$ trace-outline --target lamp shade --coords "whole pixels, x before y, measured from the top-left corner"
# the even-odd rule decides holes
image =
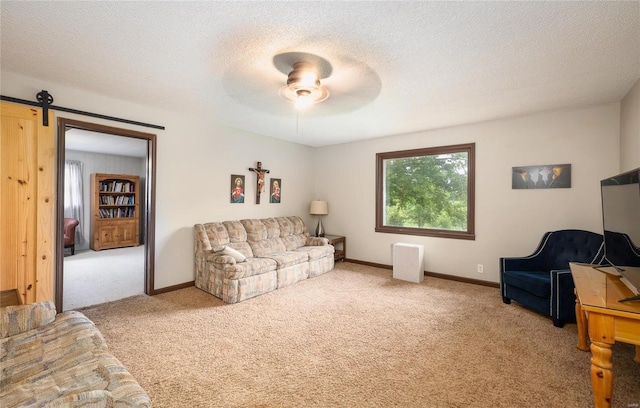
[[[327,201],[317,200],[315,200],[311,202],[310,209],[310,214],[313,215],[327,215],[328,213],[328,205]]]

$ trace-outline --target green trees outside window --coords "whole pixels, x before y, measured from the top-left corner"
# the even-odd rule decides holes
[[[381,153],[377,154],[376,221],[376,231],[415,235],[422,235],[464,239],[474,239],[474,192],[475,144],[459,145]]]

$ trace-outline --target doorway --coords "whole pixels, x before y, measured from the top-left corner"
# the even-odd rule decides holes
[[[65,259],[73,259],[76,266],[83,258],[88,260],[92,258],[94,263],[98,265],[110,262],[108,258],[114,260],[121,255],[134,260],[133,269],[140,270],[144,276],[139,280],[143,287],[143,293],[150,295],[154,294],[155,207],[155,167],[156,135],[152,134],[63,118],[58,118],[57,159],[58,168],[57,189],[57,229],[55,303],[59,311],[69,310],[65,303]],[[74,258],[76,255],[65,258],[65,253],[69,254],[69,249],[65,248],[63,237],[64,233],[65,203],[65,167],[69,145],[68,141],[73,141],[73,149],[93,151],[86,154],[92,157],[108,157],[107,162],[112,162],[123,149],[130,149],[123,156],[140,157],[141,164],[139,172],[141,181],[139,210],[140,226],[140,246],[127,248],[98,251],[87,249],[93,237],[89,236],[90,205],[85,205],[85,216],[75,216],[82,219],[83,227],[76,236],[84,234],[84,241],[79,241],[80,257]],[[104,255],[106,260],[94,259],[96,254]],[[92,291],[90,281],[83,291]],[[142,254],[139,264],[135,264],[138,254]],[[135,154],[130,151],[141,148],[141,153]],[[116,276],[111,276],[104,282],[116,280]],[[91,297],[91,293],[82,293],[83,298]],[[128,290],[123,290],[123,297],[127,297]],[[94,172],[93,167],[89,167],[87,172]],[[71,267],[67,279],[72,277]],[[85,184],[84,189],[90,190],[90,186]],[[100,298],[96,297],[96,303],[101,303]],[[93,280],[86,276],[84,280]],[[84,196],[89,197],[88,191]],[[97,278],[95,285],[99,285]]]

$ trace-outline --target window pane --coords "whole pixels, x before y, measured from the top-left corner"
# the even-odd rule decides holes
[[[382,153],[378,154],[378,163],[376,231],[420,235],[430,235],[473,239],[473,170],[474,144],[469,144],[408,151]]]

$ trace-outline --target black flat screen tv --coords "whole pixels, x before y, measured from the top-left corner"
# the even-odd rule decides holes
[[[601,190],[605,255],[605,260],[619,272],[623,281],[636,295],[640,294],[640,179],[640,168],[608,178],[601,181]],[[634,296],[623,301],[640,300],[640,296]]]

